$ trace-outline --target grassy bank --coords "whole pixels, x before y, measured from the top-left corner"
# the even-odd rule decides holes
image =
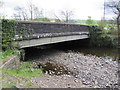
[[[35,85],[33,85],[30,79],[33,77],[39,77],[43,75],[42,70],[43,69],[37,69],[33,68],[33,63],[27,62],[22,62],[21,60],[21,64],[19,68],[15,70],[7,69],[2,68],[0,71],[2,71],[2,85],[3,83],[2,87],[5,88],[9,88],[18,86],[26,88],[26,87],[30,87],[34,86],[35,88]],[[14,40],[16,33],[16,31],[18,23],[14,20],[9,20],[3,19],[2,22],[2,50],[0,52],[0,62],[4,62],[1,64],[3,64],[10,59],[16,55],[19,55],[20,57],[20,59],[24,59],[24,50],[20,50],[19,47],[19,46],[11,44],[16,41],[14,41]],[[23,28],[20,33],[21,36],[25,36],[23,34],[24,28]]]
[[[2,80],[3,86],[1,87],[5,88],[9,88],[19,86],[26,88],[31,87],[35,87],[35,85],[31,82],[31,78],[34,77],[39,77],[43,76],[43,72],[42,69],[37,69],[33,68],[33,63],[31,62],[21,62],[20,68],[15,70],[7,69],[2,69],[3,76],[1,77],[3,77]]]
[[[8,49],[4,51],[0,51],[0,62],[4,63],[12,57],[20,53],[18,50],[16,50]]]
[[[2,70],[2,81],[1,79],[2,83],[2,88],[11,88],[20,87],[27,88],[36,87],[36,85],[35,85],[31,82],[31,78],[34,77],[40,77],[44,75],[42,70],[41,68],[37,69],[38,68],[34,68],[34,64],[31,62],[25,62],[21,61],[20,66],[18,69],[13,69],[15,70],[10,69],[6,69],[4,68],[0,69],[1,72]],[[12,50],[10,49],[2,52],[0,52],[1,56],[0,57],[0,61],[4,62],[3,63],[3,64],[8,60],[14,56],[19,54],[17,53],[20,53],[20,51],[16,50]]]
[[[33,68],[33,66],[32,62],[21,62],[21,64],[19,68],[19,69],[14,70],[8,69],[3,69],[4,72],[9,74],[10,75],[14,75],[19,76],[24,78],[31,77],[35,77],[43,75],[42,70],[43,69],[37,69]]]

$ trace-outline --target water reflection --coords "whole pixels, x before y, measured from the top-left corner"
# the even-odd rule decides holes
[[[78,48],[74,49],[76,48],[70,50],[73,50],[71,51],[83,53],[85,55],[90,54],[98,56],[103,58],[108,59],[112,58],[112,60],[118,60],[120,55],[119,49],[107,48],[88,48],[84,47],[86,48],[82,47],[83,48]]]

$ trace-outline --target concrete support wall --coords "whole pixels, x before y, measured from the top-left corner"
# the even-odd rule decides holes
[[[89,36],[87,35],[72,35],[70,36],[65,36],[53,37],[49,37],[36,39],[26,40],[16,42],[16,44],[17,44],[21,47],[19,48],[24,48],[29,47],[42,45],[49,44],[62,42],[76,40],[89,38]]]
[[[13,57],[3,64],[2,65],[0,68],[11,69],[15,69],[19,68],[20,64],[20,59],[17,55]]]

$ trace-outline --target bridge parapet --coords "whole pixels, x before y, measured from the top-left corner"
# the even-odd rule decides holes
[[[33,21],[17,21],[18,23],[17,34],[18,36],[21,30],[21,28],[24,24],[28,32],[32,30],[33,30],[33,34],[32,36],[33,38],[44,37],[56,36],[71,35],[76,34],[74,35],[79,34],[89,34],[89,26],[85,25],[75,24],[59,23],[47,22]]]

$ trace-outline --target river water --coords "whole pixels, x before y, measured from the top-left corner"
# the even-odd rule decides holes
[[[40,49],[39,47],[35,48],[37,47],[33,48],[29,48],[25,49],[26,53],[26,57],[29,57],[25,59],[28,59],[32,57],[33,58],[37,56],[39,56],[43,54],[45,53],[43,52],[51,52],[49,51],[55,49],[58,50],[62,51],[60,50],[67,52],[71,51],[81,53],[85,55],[89,54],[98,56],[99,57],[106,58],[106,59],[108,58],[114,60],[112,61],[116,60],[115,61],[119,59],[120,57],[119,58],[120,54],[120,49],[112,48],[101,48],[89,47],[89,39],[85,39],[87,40],[81,40],[69,42],[65,42],[56,44],[48,45],[45,46],[45,49]],[[51,46],[50,47],[50,48],[47,47]],[[40,55],[39,53],[40,51]]]
[[[55,49],[59,51],[60,49],[60,51],[69,52],[70,51],[84,54],[85,55],[89,55],[87,54],[93,55],[106,59],[112,59],[114,61],[118,61],[120,58],[120,49],[114,48],[97,48],[93,47],[83,46],[82,47],[77,45],[77,46],[72,45],[74,46],[68,45],[63,44],[61,45],[54,45],[50,48],[42,49],[34,47],[36,48],[29,48],[25,49],[26,53],[26,57],[25,55],[26,59],[25,60],[33,59],[36,58],[40,58],[43,54],[44,56],[44,52],[51,52],[49,51]]]
[[[88,47],[84,47],[80,48],[79,47],[75,48],[71,49],[73,48],[67,49],[69,50],[73,50],[71,51],[76,52],[83,53],[85,55],[92,54],[90,55],[95,55],[99,57],[106,58],[106,59],[109,58],[110,60],[110,57],[113,61],[117,61],[119,59],[119,55],[120,55],[119,49],[109,48],[97,48],[91,47],[93,48]]]

